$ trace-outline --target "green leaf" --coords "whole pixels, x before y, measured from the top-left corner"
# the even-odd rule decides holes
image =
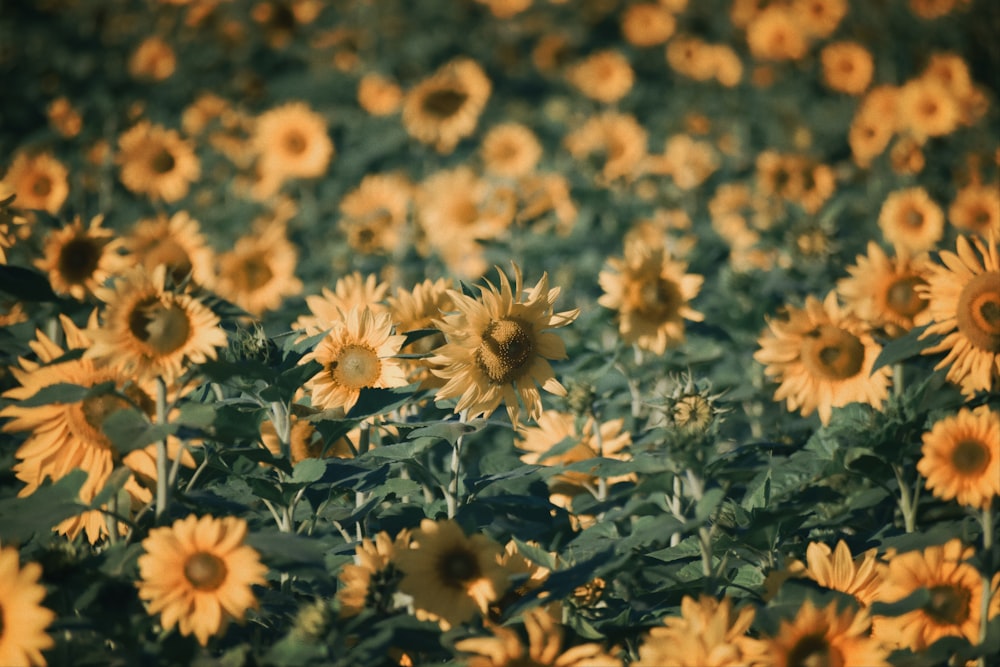
[[[695,517],[697,521],[702,522],[707,521],[712,514],[719,506],[722,502],[725,496],[725,491],[720,488],[707,489],[702,497],[695,505]]]
[[[302,460],[295,465],[293,469],[293,474],[290,482],[294,484],[309,484],[317,481],[321,479],[327,470],[327,465],[325,461],[313,458],[308,458]]]
[[[320,539],[289,533],[280,532],[276,529],[262,529],[248,533],[245,542],[260,554],[262,561],[269,566],[276,569],[283,569],[306,566],[325,569],[324,562],[327,548]]]
[[[912,329],[904,335],[891,341],[885,345],[873,364],[872,373],[886,366],[898,363],[907,359],[918,356],[926,349],[940,341],[942,337],[938,335],[932,335],[921,338],[929,325],[922,325]]]
[[[931,599],[931,594],[928,588],[921,588],[900,600],[890,603],[876,601],[872,603],[871,612],[873,615],[884,616],[899,616],[922,608],[928,605]]]
[[[423,437],[434,438],[447,441],[451,444],[455,443],[458,438],[481,430],[488,422],[484,419],[475,419],[468,422],[452,421],[439,422],[432,425],[413,429],[407,438],[411,440]]]
[[[111,441],[119,453],[123,455],[134,450],[143,448],[149,445],[162,440],[176,432],[177,424],[151,424],[144,415],[133,409],[122,409],[113,413],[106,418],[102,425],[102,430]]]
[[[387,389],[381,388],[362,389],[358,401],[351,409],[346,416],[351,419],[363,419],[371,416],[384,414],[407,403],[411,398],[420,384],[414,383],[407,386]]]
[[[0,532],[5,544],[12,543],[19,544],[28,540],[34,533],[47,530],[64,520],[77,515],[88,509],[79,499],[79,492],[88,476],[87,471],[75,469],[54,483],[48,479],[30,495],[24,498],[11,498],[0,501]]]
[[[57,383],[44,387],[30,397],[19,401],[18,405],[25,407],[34,407],[56,403],[64,403],[68,404],[79,402],[92,395],[104,394],[114,390],[114,382],[107,382],[92,387],[88,387],[67,383]]]
[[[37,271],[17,266],[5,264],[0,264],[0,290],[9,294],[21,301],[32,302],[59,302],[64,300],[54,293],[45,275]]]
[[[123,466],[114,470],[109,476],[103,488],[92,500],[90,506],[95,509],[100,508],[107,504],[111,499],[115,495],[122,489],[133,473],[130,468]]]

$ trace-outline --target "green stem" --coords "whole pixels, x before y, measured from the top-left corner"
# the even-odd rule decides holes
[[[447,508],[447,515],[449,519],[454,518],[457,513],[459,502],[458,494],[459,495],[461,464],[461,449],[464,437],[464,432],[456,438],[451,452],[450,463],[450,478],[448,487],[445,492],[445,497]],[[460,413],[460,423],[464,425],[468,420],[468,410],[466,409]]]
[[[915,532],[916,528],[916,499],[912,494],[904,478],[901,466],[894,464],[893,469],[898,483],[900,495],[899,504],[903,516],[905,532],[909,534]]]
[[[992,597],[991,574],[982,572],[983,587],[981,599],[979,639],[979,645],[983,647],[986,643],[989,624],[989,610]],[[987,554],[992,548],[994,537],[992,506],[992,500],[984,509],[981,517],[983,529],[983,552]],[[978,667],[986,667],[986,661],[984,656],[978,660]]]
[[[155,518],[158,522],[165,513],[169,500],[168,456],[167,437],[157,441],[157,458],[156,462],[157,468]],[[166,424],[166,385],[162,377],[157,377],[155,382],[156,386],[156,424]]]

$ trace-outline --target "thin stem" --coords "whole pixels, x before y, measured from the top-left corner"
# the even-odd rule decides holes
[[[273,425],[280,444],[281,457],[287,461],[291,461],[291,449],[290,445],[291,425],[291,421],[289,411],[287,404],[277,401],[269,403],[268,407]]]
[[[979,645],[983,647],[986,643],[989,624],[989,611],[992,595],[991,576],[986,572],[982,573],[983,587],[981,599],[979,638]],[[982,536],[984,553],[990,552],[993,544],[994,536],[992,506],[992,501],[983,510],[981,517],[983,532]],[[985,657],[981,657],[978,661],[978,667],[986,667]]]
[[[597,457],[603,457],[603,438],[596,415],[592,408],[589,413],[592,424],[592,434],[596,447]],[[596,499],[601,502],[605,501],[607,497],[607,479],[601,475],[598,480]]]
[[[169,501],[168,461],[167,438],[162,439],[157,441],[157,471],[155,517],[157,521],[164,515]],[[155,382],[156,386],[156,424],[166,424],[166,385],[162,377],[157,377]]]
[[[189,481],[185,488],[185,493],[190,493],[195,483],[204,470],[207,469],[209,458],[208,454],[206,453],[203,459]]]
[[[904,383],[904,365],[900,362],[893,365],[893,393],[896,398],[898,398],[903,394],[905,386]]]
[[[290,532],[285,529],[285,517],[284,512],[279,512],[273,504],[267,498],[261,498],[262,501],[268,509],[272,516],[280,532]]]
[[[908,485],[904,480],[901,466],[894,464],[892,465],[898,484],[900,494],[899,505],[903,516],[905,533],[913,533],[916,528],[916,500],[911,493]]]
[[[459,501],[458,497],[459,491],[459,483],[461,467],[461,448],[463,443],[464,431],[456,438],[452,448],[450,462],[450,478],[449,485],[445,493],[445,497],[447,508],[447,514],[448,518],[454,518],[457,512]],[[468,411],[467,409],[460,412],[460,423],[464,425],[468,420]]]

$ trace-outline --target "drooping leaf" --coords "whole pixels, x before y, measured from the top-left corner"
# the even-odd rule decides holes
[[[31,495],[24,498],[11,498],[0,500],[0,534],[5,544],[13,543],[18,544],[27,541],[34,533],[47,530],[64,520],[77,515],[89,508],[79,501],[79,492],[88,476],[87,472],[81,469],[75,469],[54,483],[47,479]]]

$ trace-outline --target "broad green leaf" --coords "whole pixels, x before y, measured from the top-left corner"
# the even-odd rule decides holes
[[[81,469],[75,469],[54,483],[48,479],[29,496],[22,498],[11,498],[0,500],[0,534],[5,544],[12,543],[17,544],[24,543],[36,532],[45,531],[66,519],[77,515],[90,508],[79,501],[79,492],[88,476],[87,472]]]
[[[926,349],[940,341],[942,337],[938,335],[929,335],[922,338],[929,325],[921,325],[914,328],[902,336],[891,341],[884,346],[875,361],[872,368],[873,373],[886,366],[898,363],[907,359],[918,356]]]
[[[132,475],[132,471],[127,467],[123,466],[114,470],[109,476],[103,488],[92,500],[90,506],[95,509],[103,506],[109,502],[124,486]]]
[[[295,484],[307,484],[315,482],[321,479],[327,470],[326,462],[322,460],[313,458],[309,458],[299,461],[293,468],[293,474],[290,483]]]
[[[149,445],[162,440],[177,431],[178,424],[151,424],[144,415],[133,409],[122,409],[111,414],[103,422],[102,429],[120,454],[125,454],[134,450],[143,448]]]

